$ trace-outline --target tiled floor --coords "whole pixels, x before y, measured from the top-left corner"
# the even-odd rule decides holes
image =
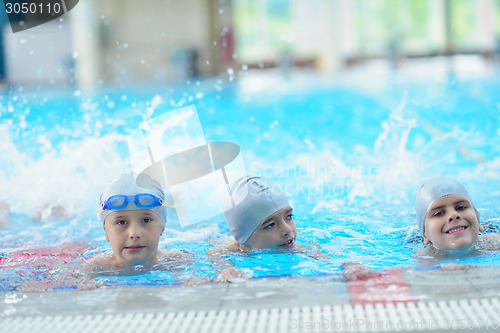
[[[426,299],[441,300],[461,298],[471,298],[494,297],[500,296],[500,268],[494,267],[485,267],[483,268],[473,268],[466,270],[455,271],[451,270],[406,270],[404,273],[405,279],[411,289],[413,295],[418,299]]]
[[[86,291],[68,290],[59,290],[36,293],[9,292],[2,295],[0,306],[0,317],[42,315],[102,314],[140,312],[162,312],[261,309],[267,309],[289,307],[350,305],[376,303],[411,302],[423,300],[443,301],[479,298],[500,297],[500,268],[473,268],[463,271],[425,270],[388,270],[383,277],[360,282],[356,281],[348,283],[342,281],[337,276],[275,278],[263,278],[227,284],[208,283],[196,286],[171,286],[104,288]]]

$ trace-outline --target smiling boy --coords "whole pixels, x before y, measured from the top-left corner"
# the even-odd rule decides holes
[[[484,231],[484,227],[480,224],[478,211],[477,211],[469,194],[463,185],[453,179],[444,177],[438,177],[430,180],[422,185],[418,192],[415,207],[418,226],[421,234],[423,236],[425,245],[430,245],[436,249],[444,250],[448,253],[462,253],[467,250],[477,248],[476,244],[486,247],[498,241],[500,235],[494,234],[485,235],[480,237],[478,233]]]

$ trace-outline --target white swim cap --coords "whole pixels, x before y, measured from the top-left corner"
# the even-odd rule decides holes
[[[131,173],[127,174],[123,174],[109,184],[103,193],[100,198],[100,206],[112,196],[118,195],[133,196],[144,193],[153,195],[163,202],[165,201],[165,195],[159,183],[148,175],[142,174],[136,177]],[[163,223],[163,228],[165,228],[167,217],[166,207],[162,206],[157,206],[146,208],[138,207],[132,200],[124,208],[118,209],[106,209],[104,210],[100,209],[100,220],[104,225],[105,218],[111,213],[115,211],[138,210],[145,209],[154,211],[161,219]]]
[[[421,186],[417,194],[415,206],[417,223],[422,236],[424,236],[425,222],[425,217],[428,210],[435,201],[442,197],[449,195],[459,195],[468,199],[470,203],[474,206],[471,198],[464,186],[455,180],[447,177],[437,177],[429,180]]]
[[[254,231],[267,217],[284,208],[291,206],[286,196],[279,187],[260,177],[254,176],[247,176],[239,179],[231,186],[230,197],[224,204],[225,217],[231,233],[238,243],[242,244],[246,243]]]

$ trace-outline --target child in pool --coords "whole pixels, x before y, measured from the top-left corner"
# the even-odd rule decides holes
[[[112,270],[132,268],[140,264],[145,270],[156,264],[174,260],[182,259],[185,255],[179,251],[174,250],[168,251],[158,249],[159,240],[164,230],[167,218],[167,214],[164,204],[165,197],[159,183],[147,175],[141,175],[137,178],[132,174],[123,174],[108,185],[101,197],[99,214],[105,233],[105,238],[111,244],[112,252],[98,255],[91,259],[88,264],[93,272],[112,269]]]
[[[424,244],[430,246],[421,251],[420,255],[431,255],[435,257],[441,257],[451,254],[464,254],[470,250],[491,250],[498,251],[500,247],[500,235],[496,234],[479,235],[484,229],[479,220],[479,214],[469,194],[463,185],[453,179],[444,177],[436,177],[424,183],[418,191],[415,205],[417,222],[420,232],[424,239]]]
[[[247,176],[239,179],[231,186],[230,197],[224,204],[224,214],[231,233],[235,239],[208,250],[207,254],[211,260],[217,261],[219,255],[230,252],[244,252],[262,249],[273,249],[290,250],[296,247],[297,230],[293,218],[293,210],[286,196],[279,187],[263,178],[255,176]],[[226,282],[235,278],[241,278],[245,277],[242,271],[234,267],[222,270],[216,281]]]
[[[279,187],[263,178],[255,176],[247,176],[239,179],[231,186],[230,196],[224,205],[224,214],[231,233],[234,239],[208,250],[207,255],[214,256],[230,252],[244,252],[262,249],[278,249],[289,250],[296,247],[297,232],[293,218],[293,210],[286,196]]]
[[[297,230],[293,218],[293,210],[286,196],[279,187],[263,178],[254,176],[249,176],[238,179],[232,186],[230,198],[225,202],[224,213],[229,228],[234,240],[224,244],[219,249],[244,252],[261,249],[281,249],[286,250],[293,249],[296,245]]]
[[[231,186],[230,197],[226,202],[224,214],[231,233],[235,239],[207,251],[207,255],[216,262],[219,255],[229,252],[247,252],[253,250],[267,249],[282,250],[294,250],[308,253],[315,258],[329,258],[325,254],[319,251],[312,252],[303,245],[296,244],[297,230],[293,218],[293,209],[286,196],[279,187],[263,178],[255,176],[246,176],[238,180]],[[223,270],[215,281],[226,282],[239,278],[245,278],[245,274],[234,266]],[[351,273],[346,275],[346,279],[362,279],[376,275],[368,268],[356,265],[349,268]]]
[[[184,267],[190,256],[179,251],[174,250],[168,251],[158,249],[159,240],[164,230],[167,218],[167,214],[164,205],[164,194],[158,182],[147,176],[142,175],[137,178],[132,174],[123,174],[108,185],[101,197],[99,214],[105,233],[105,238],[111,244],[112,252],[97,255],[86,263],[83,272],[79,272],[82,266],[76,266],[61,272],[56,277],[46,276],[42,280],[28,281],[20,286],[23,291],[40,291],[56,287],[77,287],[81,289],[89,289],[99,287],[103,283],[90,280],[102,272],[108,272],[112,271],[122,274],[136,274],[157,267],[176,269],[180,266]],[[81,252],[73,244],[63,252],[58,248],[38,249],[36,253],[49,253],[64,261],[70,252],[74,255]],[[82,247],[83,242],[77,244]],[[58,265],[59,271],[62,265]]]

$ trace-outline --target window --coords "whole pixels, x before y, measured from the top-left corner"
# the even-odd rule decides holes
[[[235,0],[234,7],[234,12],[236,45],[236,49],[238,57],[241,62],[251,61],[271,60],[276,59],[282,53],[290,52],[291,47],[289,40],[291,28],[290,0]]]

